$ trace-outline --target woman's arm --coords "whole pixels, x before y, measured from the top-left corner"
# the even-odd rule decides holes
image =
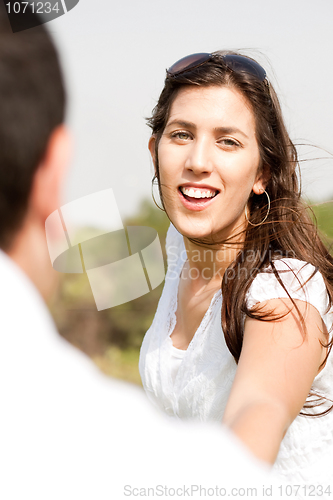
[[[223,420],[259,459],[274,463],[282,440],[288,427],[301,410],[310,391],[313,381],[326,354],[326,349],[322,347],[320,341],[327,342],[327,330],[316,308],[300,300],[295,301],[304,317],[307,330],[306,336],[302,335],[302,329],[298,314],[290,299],[280,299],[263,301],[264,310],[273,310],[279,314],[293,308],[282,320],[267,322],[246,318],[243,345],[235,378],[226,408]]]

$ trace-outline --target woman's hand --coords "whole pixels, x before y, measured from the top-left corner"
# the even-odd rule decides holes
[[[310,304],[300,300],[295,300],[304,319],[307,331],[304,335],[297,311],[290,299],[279,298],[262,302],[263,311],[271,311],[280,314],[292,309],[283,319],[269,322],[246,318],[243,345],[235,378],[226,408],[223,420],[259,459],[274,463],[278,453],[280,444],[290,424],[300,412],[309,393],[314,379],[326,354],[326,350],[320,342],[327,343],[327,330],[317,309]]]

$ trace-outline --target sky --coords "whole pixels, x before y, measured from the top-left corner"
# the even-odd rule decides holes
[[[144,120],[150,114],[162,89],[166,68],[185,55],[197,52],[210,52],[221,49],[238,49],[258,60],[264,67],[279,96],[289,133],[296,143],[314,145],[299,147],[302,163],[302,186],[304,197],[319,203],[333,197],[333,69],[331,52],[333,48],[333,2],[329,0],[279,0],[240,0],[229,2],[222,0],[140,0],[81,0],[76,7],[63,16],[47,24],[58,46],[65,74],[69,98],[67,121],[74,139],[72,163],[63,193],[64,203],[112,187],[122,217],[136,213],[141,199],[151,197],[152,165],[147,147],[150,132]],[[82,224],[86,216],[82,213]]]

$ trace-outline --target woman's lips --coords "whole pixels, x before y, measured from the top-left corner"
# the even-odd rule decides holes
[[[181,190],[181,188],[178,188],[178,194],[183,205],[186,208],[193,211],[201,211],[214,202],[215,198],[218,196],[219,192],[216,193],[213,197],[209,198],[198,198],[190,197],[184,194]]]

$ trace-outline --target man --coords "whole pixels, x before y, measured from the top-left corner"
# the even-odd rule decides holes
[[[130,496],[189,496],[212,497],[227,496],[232,488],[258,487],[257,498],[261,496],[263,485],[271,487],[266,472],[220,427],[203,427],[191,424],[173,424],[154,412],[146,402],[140,390],[124,383],[106,378],[95,369],[88,359],[59,336],[43,301],[51,291],[55,273],[51,267],[45,237],[45,219],[60,206],[59,195],[69,155],[69,136],[64,124],[65,93],[57,56],[52,42],[44,26],[13,35],[4,9],[0,9],[0,245],[0,294],[1,320],[0,343],[1,406],[0,447],[1,468],[0,499],[72,499],[118,499]]]

